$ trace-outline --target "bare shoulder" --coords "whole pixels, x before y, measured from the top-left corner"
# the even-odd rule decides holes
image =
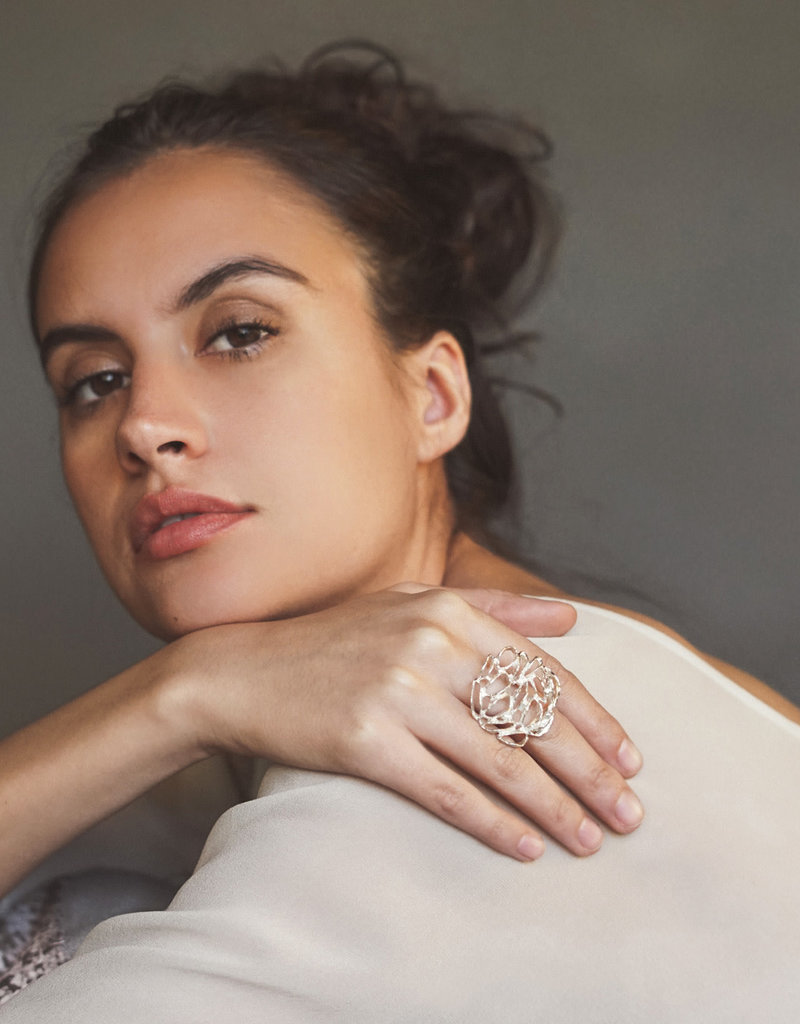
[[[449,549],[443,584],[450,587],[465,588],[481,587],[505,590],[514,593],[522,593],[570,600],[569,595],[540,577],[494,554],[464,533],[459,531],[454,537]]]
[[[669,636],[696,654],[728,678],[791,720],[800,723],[800,708],[749,673],[697,649],[678,633],[656,620],[641,613],[568,594],[536,575],[494,554],[464,534],[459,532],[452,543],[444,580],[444,585],[458,587],[486,587],[567,600],[579,600],[583,603],[605,608],[644,623]]]

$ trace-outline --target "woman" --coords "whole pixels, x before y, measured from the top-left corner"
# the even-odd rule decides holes
[[[530,818],[576,855],[596,852],[603,834],[586,809],[620,834],[636,830],[644,811],[627,782],[642,764],[635,746],[570,673],[523,637],[566,630],[575,618],[567,609],[477,587],[555,595],[554,588],[500,560],[470,538],[509,493],[509,457],[500,415],[483,373],[476,333],[497,327],[500,302],[533,250],[535,281],[547,263],[552,223],[546,192],[492,125],[445,111],[429,90],[406,82],[391,61],[349,63],[322,55],[297,76],[245,74],[212,93],[170,85],[120,112],[91,138],[85,156],[55,193],[45,213],[31,273],[31,314],[46,374],[59,404],[64,476],[96,555],[113,589],[139,623],[168,642],[163,650],[5,743],[3,801],[7,810],[1,876],[6,889],[56,846],[178,770],[220,751],[367,778],[392,788],[512,858],[535,860],[544,848]],[[544,675],[560,679],[561,694],[550,731],[516,749],[477,729],[466,707],[485,658],[508,647],[544,659]],[[524,815],[492,801],[473,780],[485,783]]]

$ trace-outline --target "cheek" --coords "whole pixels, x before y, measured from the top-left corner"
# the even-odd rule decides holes
[[[279,530],[289,550],[313,552],[317,563],[331,563],[339,556],[349,558],[403,532],[413,512],[415,458],[401,398],[378,379],[366,389],[345,378],[309,381],[307,375],[302,385],[282,387],[248,405],[247,415],[231,418],[225,447],[231,466],[238,465],[236,487],[264,510],[273,526]]]
[[[96,466],[96,460],[92,458],[91,452],[87,452],[84,447],[62,441],[61,450],[61,462],[63,476],[73,503],[83,523],[88,530],[95,515],[104,475]]]
[[[382,367],[371,363],[343,360],[333,365],[286,367],[279,377],[234,396],[216,420],[225,433],[224,447],[229,457],[240,458],[254,469],[261,465],[267,474],[277,473],[305,477],[305,490],[313,491],[321,487],[320,477],[330,485],[340,478],[378,473],[395,465],[399,454],[404,464],[413,464],[409,410],[403,398],[392,385]]]
[[[117,464],[113,450],[109,454],[108,445],[99,438],[91,435],[65,441],[62,434],[61,453],[62,473],[74,507],[98,559],[102,564],[113,555],[113,539],[118,516],[117,501]]]
[[[337,486],[364,492],[398,483],[397,477],[410,472],[413,466],[409,428],[404,408],[396,395],[380,379],[364,386],[356,386],[353,380],[340,381],[333,388],[311,389],[303,400],[303,424],[296,437],[304,460],[333,487]]]

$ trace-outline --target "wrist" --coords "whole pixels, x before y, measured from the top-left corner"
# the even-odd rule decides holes
[[[181,656],[184,643],[181,639],[168,645],[134,668],[147,671],[147,678],[139,684],[144,713],[154,736],[161,737],[162,754],[176,771],[219,752],[212,742],[210,730],[205,727],[206,720],[200,698],[201,678]]]

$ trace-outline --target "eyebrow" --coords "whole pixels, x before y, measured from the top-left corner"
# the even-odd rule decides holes
[[[210,296],[226,282],[253,275],[266,275],[276,277],[311,288],[308,278],[300,272],[279,263],[254,256],[246,256],[229,259],[213,267],[183,289],[168,310],[172,313],[181,312]],[[60,346],[68,343],[86,341],[117,342],[122,340],[117,333],[101,326],[90,324],[79,323],[58,326],[45,333],[39,344],[40,363],[45,367],[52,352]]]
[[[73,342],[95,341],[100,342],[117,342],[121,340],[119,335],[108,329],[92,324],[75,323],[56,327],[47,332],[39,343],[39,356],[42,367],[46,369],[49,358],[53,351],[60,346]]]
[[[254,274],[260,274],[278,277],[308,287],[311,283],[303,274],[282,264],[261,258],[252,256],[227,260],[215,266],[183,289],[173,307],[174,312],[182,311],[208,297],[224,283]]]

